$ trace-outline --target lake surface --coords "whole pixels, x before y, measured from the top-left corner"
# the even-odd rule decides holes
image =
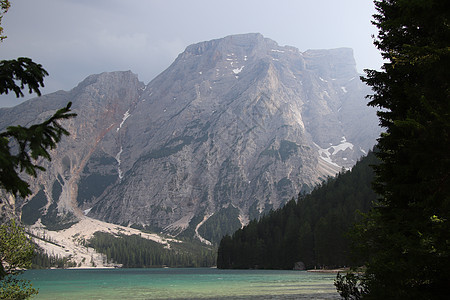
[[[30,280],[35,288],[39,288],[39,294],[32,299],[191,299],[340,299],[333,284],[336,274],[321,274],[302,271],[244,270],[224,270],[204,268],[187,269],[100,269],[28,270],[21,276]]]

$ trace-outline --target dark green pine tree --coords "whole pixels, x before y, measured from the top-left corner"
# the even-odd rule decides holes
[[[377,11],[373,23],[380,29],[375,44],[386,61],[380,71],[369,70],[364,81],[373,88],[374,93],[369,104],[380,108],[379,114],[380,124],[387,130],[378,140],[380,165],[375,168],[376,176],[374,188],[380,197],[375,207],[356,231],[356,242],[360,251],[365,254],[366,271],[363,277],[363,298],[376,299],[439,299],[448,297],[448,288],[450,284],[450,139],[450,102],[449,91],[450,75],[450,0],[385,0],[374,1]]]

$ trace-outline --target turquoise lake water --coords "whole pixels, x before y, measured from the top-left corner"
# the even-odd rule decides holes
[[[32,299],[194,299],[340,299],[333,284],[336,274],[321,274],[298,271],[248,270],[225,270],[202,268],[197,269],[82,269],[50,270],[29,270],[24,273],[23,277],[30,280],[35,288],[39,288],[39,294]]]

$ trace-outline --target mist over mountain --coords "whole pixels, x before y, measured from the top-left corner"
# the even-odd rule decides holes
[[[163,72],[147,85],[139,81],[137,76],[129,71],[91,75],[69,92],[61,91],[30,100],[15,107],[0,109],[0,129],[17,124],[28,126],[44,120],[71,100],[78,116],[62,124],[72,133],[52,151],[52,162],[42,162],[47,170],[32,181],[33,197],[17,201],[17,209],[22,209],[22,220],[30,225],[41,220],[44,225],[72,223],[86,216],[112,223],[196,237],[205,242],[218,240],[223,234],[234,230],[273,208],[278,208],[301,191],[308,192],[318,183],[344,168],[349,168],[374,145],[380,131],[374,109],[366,106],[365,96],[372,91],[360,81],[351,49],[311,50],[304,52],[289,46],[283,47],[259,34],[243,34],[191,45]]]

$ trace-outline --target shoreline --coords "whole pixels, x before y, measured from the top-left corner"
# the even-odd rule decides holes
[[[350,271],[350,268],[339,268],[337,269],[314,269],[306,270],[307,272],[316,273],[327,273],[334,274],[341,273],[345,273]]]

